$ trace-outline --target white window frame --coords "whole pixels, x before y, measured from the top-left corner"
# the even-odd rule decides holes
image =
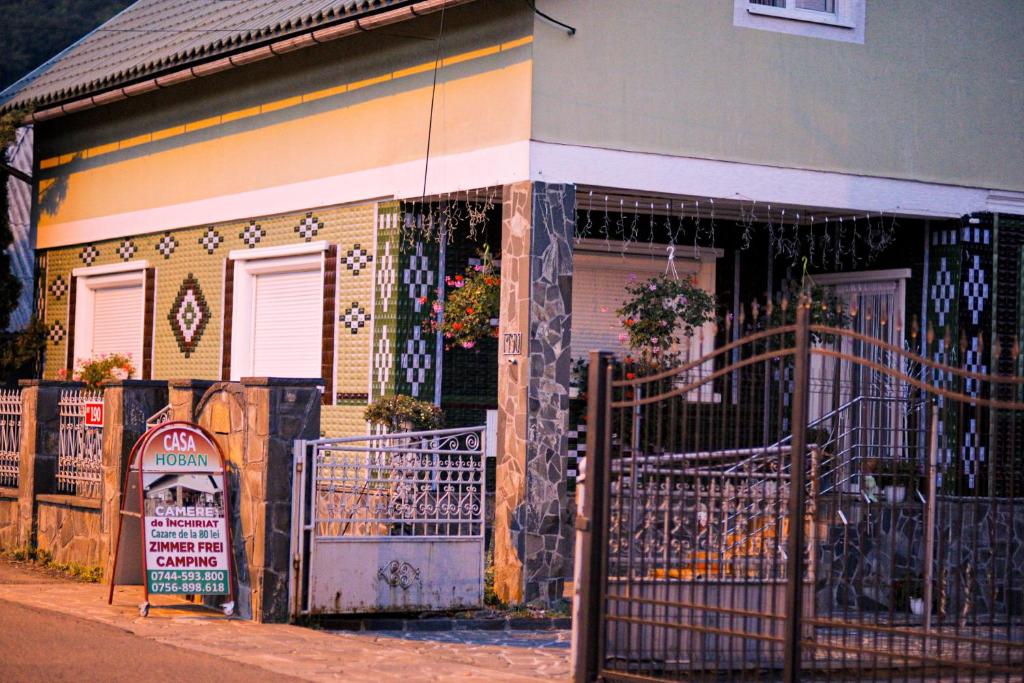
[[[255,277],[262,274],[316,270],[323,281],[325,254],[329,246],[327,241],[312,242],[285,246],[234,250],[229,253],[229,259],[235,261],[232,324],[230,377],[233,382],[253,375],[253,352],[252,343],[255,321]],[[323,329],[316,332],[318,339],[322,339]]]
[[[826,12],[796,8],[796,0],[786,0],[786,7],[779,7],[757,4],[749,0],[734,0],[734,25],[738,27],[780,32],[795,35],[862,44],[864,41],[866,0],[835,0],[835,12]]]
[[[73,360],[76,364],[78,359],[88,359],[92,355],[91,351],[93,342],[93,317],[95,305],[95,292],[99,289],[136,285],[142,287],[142,295],[140,299],[142,328],[138,347],[131,352],[131,359],[135,369],[132,379],[141,377],[145,339],[145,305],[147,293],[145,289],[145,272],[149,265],[147,259],[125,263],[76,268],[72,270],[72,276],[76,278]]]

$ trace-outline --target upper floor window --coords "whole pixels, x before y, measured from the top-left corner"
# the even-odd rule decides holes
[[[759,29],[812,37],[859,43],[864,43],[864,28],[865,0],[734,0],[734,26]]]

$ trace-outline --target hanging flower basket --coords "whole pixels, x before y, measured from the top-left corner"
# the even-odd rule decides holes
[[[485,249],[481,254],[481,264],[467,268],[465,275],[447,276],[445,280],[445,301],[437,300],[432,302],[429,323],[433,331],[441,331],[444,337],[446,350],[456,347],[471,349],[483,339],[497,336],[498,330],[495,323],[499,314],[500,278],[489,250]],[[425,296],[419,303],[427,304]]]
[[[636,364],[641,371],[670,367],[679,363],[683,355],[680,349],[684,337],[689,339],[704,323],[715,322],[716,296],[698,287],[694,278],[679,278],[667,275],[659,275],[648,280],[627,285],[626,290],[629,297],[617,311],[623,330],[621,338],[630,348]]]

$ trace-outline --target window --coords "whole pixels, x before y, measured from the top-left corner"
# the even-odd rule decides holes
[[[148,264],[144,260],[125,264],[74,269],[76,293],[73,360],[86,359],[101,355],[118,353],[130,356],[136,369],[133,378],[139,378],[142,372],[145,313],[145,270]]]
[[[734,0],[734,26],[758,29],[847,42],[864,43],[865,0]]]
[[[325,241],[308,244],[231,252],[230,258],[235,261],[233,276],[233,314],[231,320],[230,377],[234,380],[249,376],[264,377],[321,378],[324,366],[324,252],[328,249]]]

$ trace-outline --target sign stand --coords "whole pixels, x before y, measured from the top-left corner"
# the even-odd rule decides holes
[[[124,480],[112,571],[107,604],[112,603],[115,584],[128,585],[143,584],[145,600],[139,606],[140,616],[147,616],[150,608],[150,594],[227,595],[228,600],[220,606],[226,616],[234,614],[233,556],[231,542],[230,507],[223,456],[215,440],[200,426],[184,422],[165,422],[147,431],[133,446]],[[136,556],[127,549],[136,542],[142,553]]]

